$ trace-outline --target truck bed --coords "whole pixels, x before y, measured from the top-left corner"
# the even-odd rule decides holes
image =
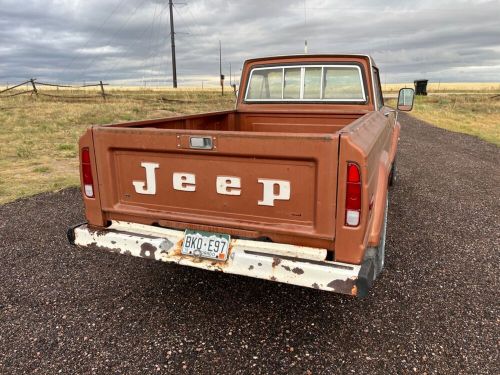
[[[215,113],[92,127],[91,131],[99,185],[98,190],[103,223],[115,220],[128,221],[171,228],[222,231],[241,238],[257,238],[279,242],[333,249],[335,235],[335,217],[331,214],[336,211],[337,163],[339,148],[339,131],[363,114],[322,114],[302,115],[290,113],[239,113],[234,110]],[[290,188],[290,199],[277,199],[262,205],[266,180],[286,182]],[[139,194],[134,187],[134,181],[146,183],[146,170],[141,163],[153,163],[159,167],[154,170],[157,190],[152,194]],[[223,176],[240,179],[239,195],[220,194],[217,190],[217,178]],[[173,186],[174,174],[185,173],[195,176],[195,185],[186,185],[194,191],[178,191]],[[193,149],[189,141],[193,137],[210,138],[213,149]],[[271,195],[280,195],[281,186],[273,183]]]
[[[159,119],[108,125],[108,127],[133,128],[148,128],[182,130],[207,130],[253,132],[266,132],[273,133],[277,132],[296,133],[336,133],[368,112],[364,111],[343,113],[319,112],[309,113],[285,111],[265,112],[240,112],[235,111],[227,111]]]

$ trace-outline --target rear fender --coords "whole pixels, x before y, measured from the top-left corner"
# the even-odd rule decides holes
[[[391,165],[389,161],[389,156],[387,152],[383,152],[380,159],[376,190],[373,200],[373,217],[371,227],[369,231],[368,247],[377,246],[380,240],[380,234],[383,223],[386,198],[388,191],[388,179]]]

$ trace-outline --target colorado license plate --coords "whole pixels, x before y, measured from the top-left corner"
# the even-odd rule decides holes
[[[187,229],[185,233],[182,249],[182,254],[187,255],[224,261],[227,259],[228,252],[230,241],[230,236],[225,234],[219,234],[210,232],[191,230]]]

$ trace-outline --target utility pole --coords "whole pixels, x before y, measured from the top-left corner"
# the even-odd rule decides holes
[[[220,77],[221,90],[222,97],[224,94],[224,76],[222,73],[222,69],[221,46],[221,42],[219,39],[219,59]]]
[[[173,88],[177,88],[177,80],[176,65],[175,44],[174,22],[173,17],[173,4],[172,0],[169,0],[170,20],[170,25],[171,47],[172,56],[173,84]]]

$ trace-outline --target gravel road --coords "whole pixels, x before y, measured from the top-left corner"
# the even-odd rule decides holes
[[[41,195],[0,206],[0,374],[39,373],[43,374],[108,373],[142,374],[147,373],[288,373],[292,374],[379,373],[499,374],[499,255],[500,149],[470,136],[448,132],[403,115],[401,119],[403,126],[398,159],[399,177],[390,197],[386,268],[367,298],[361,300],[325,292],[252,279],[215,273],[98,251],[79,250],[68,245],[65,236],[66,226],[84,221],[79,191],[72,189]]]

